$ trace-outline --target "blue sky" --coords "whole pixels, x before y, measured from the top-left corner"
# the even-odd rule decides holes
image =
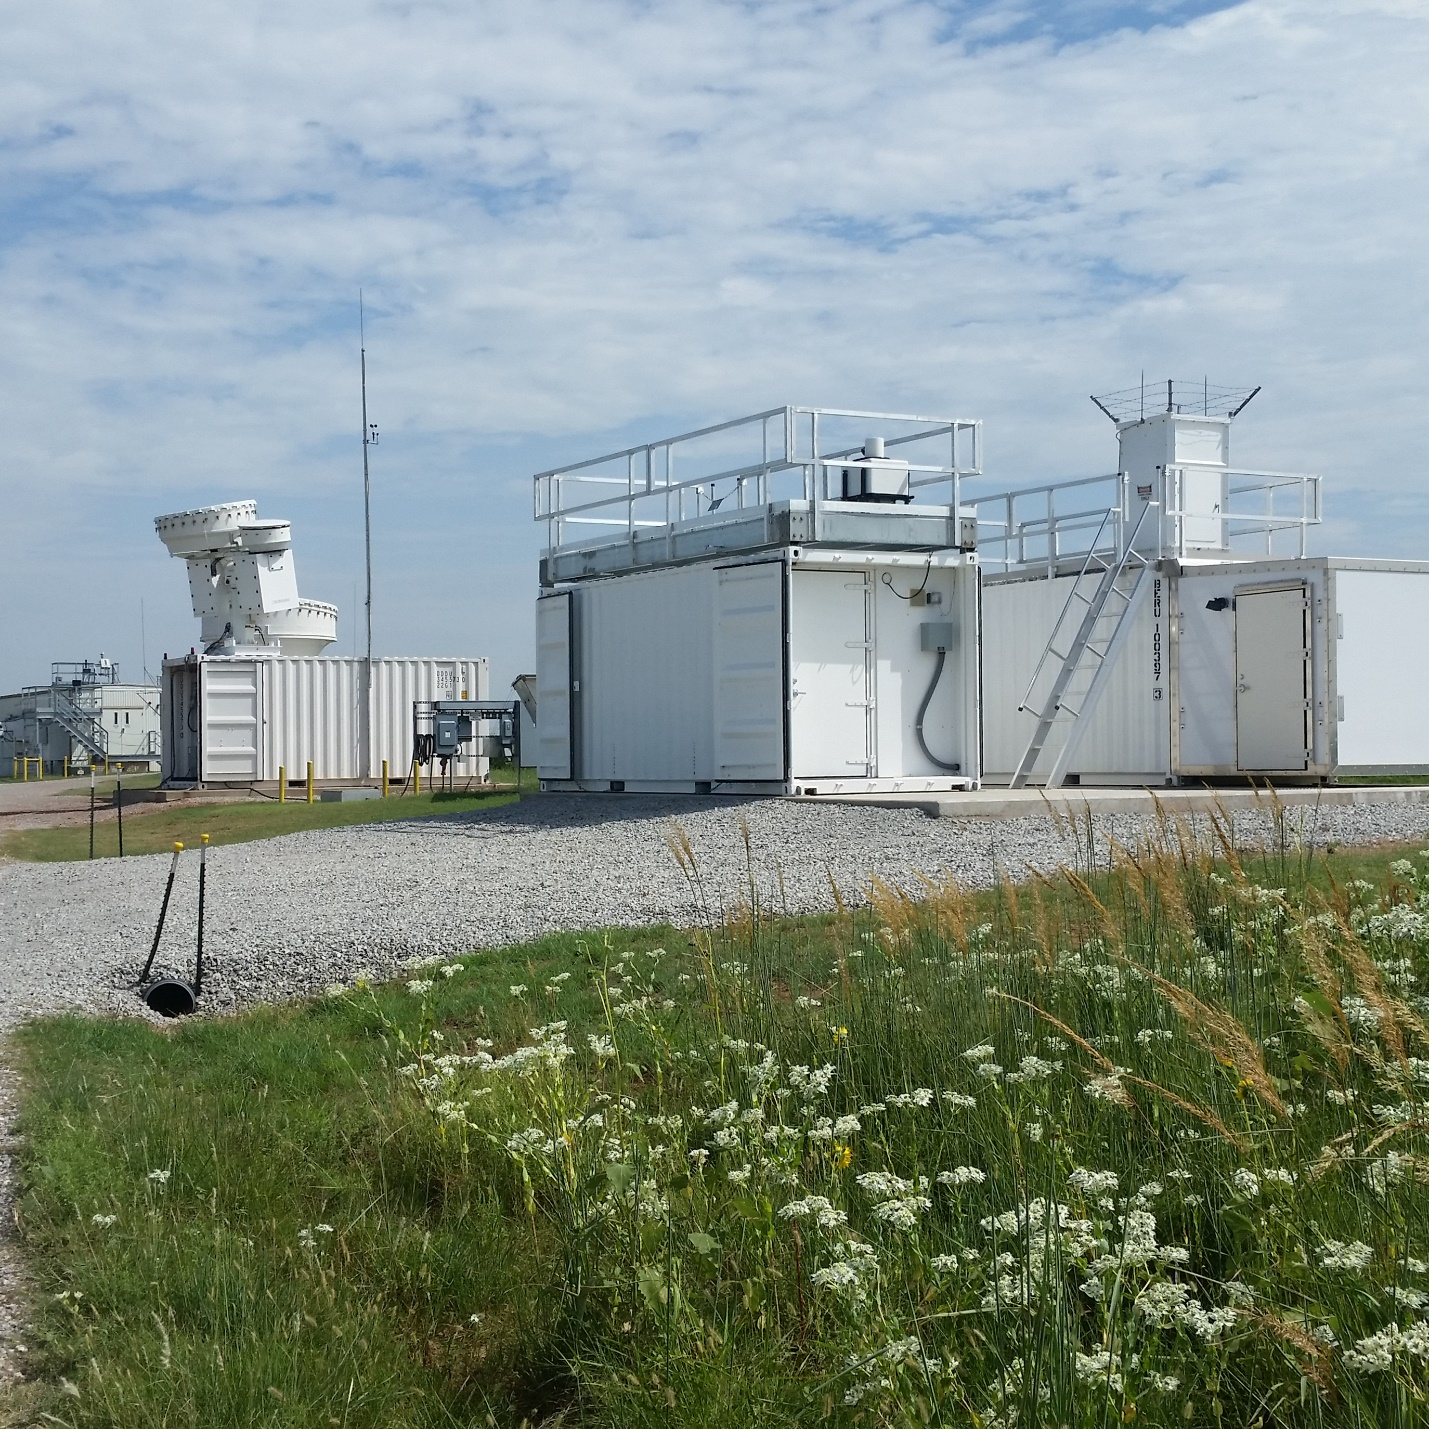
[[[49,661],[107,652],[129,674],[157,660],[197,639],[182,572],[152,535],[155,514],[241,496],[294,521],[303,593],[340,604],[340,650],[352,649],[362,552],[356,305],[366,293],[374,483],[377,648],[383,653],[489,655],[499,683],[529,666],[539,533],[529,518],[531,472],[614,446],[784,403],[942,411],[983,418],[990,487],[1107,470],[1116,460],[1110,427],[1085,398],[1149,373],[1265,387],[1234,433],[1237,463],[1325,474],[1328,522],[1317,544],[1335,552],[1429,557],[1418,429],[1426,386],[1429,12],[1422,4],[961,4],[887,0],[331,4],[55,0],[9,12],[0,111],[0,382],[6,395],[0,552],[0,688],[45,678]]]

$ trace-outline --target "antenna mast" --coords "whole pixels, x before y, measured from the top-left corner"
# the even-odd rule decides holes
[[[364,718],[366,727],[364,733],[364,777],[372,777],[372,737],[371,702],[372,680],[372,547],[371,539],[369,447],[377,442],[377,430],[368,420],[366,389],[365,344],[365,313],[361,288],[359,296],[360,354],[364,497],[365,562],[366,576],[366,640]]]

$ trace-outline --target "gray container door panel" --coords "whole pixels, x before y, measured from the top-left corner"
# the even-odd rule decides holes
[[[1306,769],[1310,761],[1309,726],[1311,688],[1309,599],[1306,586],[1260,591],[1238,591],[1235,605],[1237,768],[1246,771],[1294,771]]]
[[[721,782],[782,781],[786,776],[785,737],[785,656],[784,567],[782,561],[719,569],[715,594],[715,724],[714,735],[716,776]]]
[[[573,746],[572,593],[562,592],[537,599],[537,768],[539,777],[553,779],[573,778]]]
[[[200,765],[203,781],[252,781],[261,778],[262,668],[258,661],[206,662],[199,663],[201,686],[201,718],[204,734]]]

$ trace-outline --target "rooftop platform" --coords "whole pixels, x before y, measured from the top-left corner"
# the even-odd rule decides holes
[[[929,552],[975,545],[974,526],[959,531],[961,483],[980,474],[980,423],[969,419],[819,408],[781,407],[535,475],[533,516],[548,529],[540,576],[544,585],[787,545]],[[848,495],[875,488],[875,496]]]

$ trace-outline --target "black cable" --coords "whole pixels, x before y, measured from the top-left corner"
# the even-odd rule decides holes
[[[149,954],[141,974],[134,986],[142,984],[148,977],[151,970],[159,947],[182,848],[182,844],[176,844],[156,930]]]
[[[193,993],[196,1000],[201,990],[203,970],[203,952],[205,905],[206,859],[208,845],[208,836],[203,834],[200,849],[200,858],[197,925],[197,936]]]
[[[950,772],[960,772],[960,763],[947,763],[933,755],[926,742],[923,730],[924,721],[927,710],[941,678],[946,660],[946,652],[940,649],[937,653],[937,660],[933,676],[918,710],[915,723],[915,736],[924,755],[935,767]]]
[[[919,587],[905,597],[894,588],[890,573],[884,572],[882,576],[882,581],[893,594],[901,600],[911,601],[926,589],[930,575],[931,567],[931,553],[928,558],[922,582]]]

